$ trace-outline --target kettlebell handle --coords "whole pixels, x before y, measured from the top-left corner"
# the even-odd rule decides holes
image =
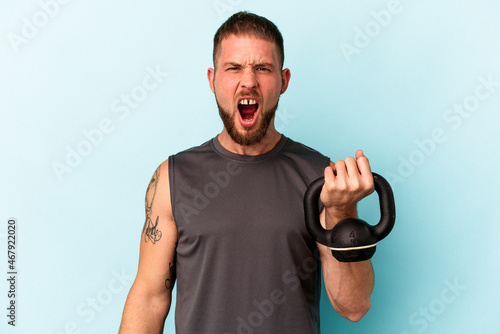
[[[304,198],[304,206],[306,225],[311,235],[320,243],[327,246],[332,247],[334,242],[331,230],[325,230],[319,222],[319,209],[318,204],[321,191],[324,184],[324,178],[320,177],[311,183],[306,192]],[[381,217],[378,224],[370,227],[376,240],[379,241],[386,237],[391,231],[395,222],[395,205],[393,192],[387,180],[377,173],[372,173],[374,180],[375,190],[378,194],[380,207]]]
[[[373,174],[375,189],[379,197],[379,201],[381,216],[379,223],[373,227],[375,233],[379,241],[383,239],[390,233],[394,226],[395,220],[395,205],[393,192],[391,187],[387,180],[380,175],[376,173],[371,173]]]

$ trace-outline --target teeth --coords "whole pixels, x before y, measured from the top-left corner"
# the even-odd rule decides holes
[[[244,105],[254,105],[256,104],[256,100],[252,99],[242,99],[239,104]]]

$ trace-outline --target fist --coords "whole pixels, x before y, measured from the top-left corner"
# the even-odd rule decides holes
[[[345,161],[340,160],[335,163],[330,163],[330,166],[326,167],[324,173],[325,182],[321,193],[320,198],[325,207],[326,213],[331,218],[335,217],[337,221],[346,218],[350,218],[357,217],[356,206],[359,201],[370,194],[374,191],[374,183],[372,174],[368,159],[364,155],[362,150],[356,151],[356,158],[350,157],[346,158]]]

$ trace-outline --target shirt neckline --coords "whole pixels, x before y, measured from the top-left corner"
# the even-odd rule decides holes
[[[268,152],[263,154],[257,155],[243,155],[234,153],[229,151],[223,147],[219,141],[217,136],[212,139],[211,142],[212,146],[217,153],[225,157],[234,161],[251,163],[254,162],[259,162],[273,158],[281,152],[288,142],[289,138],[284,135],[282,135],[280,140],[274,148]]]

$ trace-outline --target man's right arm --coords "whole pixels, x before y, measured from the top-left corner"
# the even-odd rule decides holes
[[[164,161],[155,172],[148,186],[145,203],[146,211],[146,219],[141,237],[138,273],[127,298],[124,309],[119,334],[138,333],[162,333],[165,320],[170,308],[171,300],[171,294],[175,281],[175,249],[177,241],[177,231],[171,208],[169,179],[168,174],[168,161]]]

